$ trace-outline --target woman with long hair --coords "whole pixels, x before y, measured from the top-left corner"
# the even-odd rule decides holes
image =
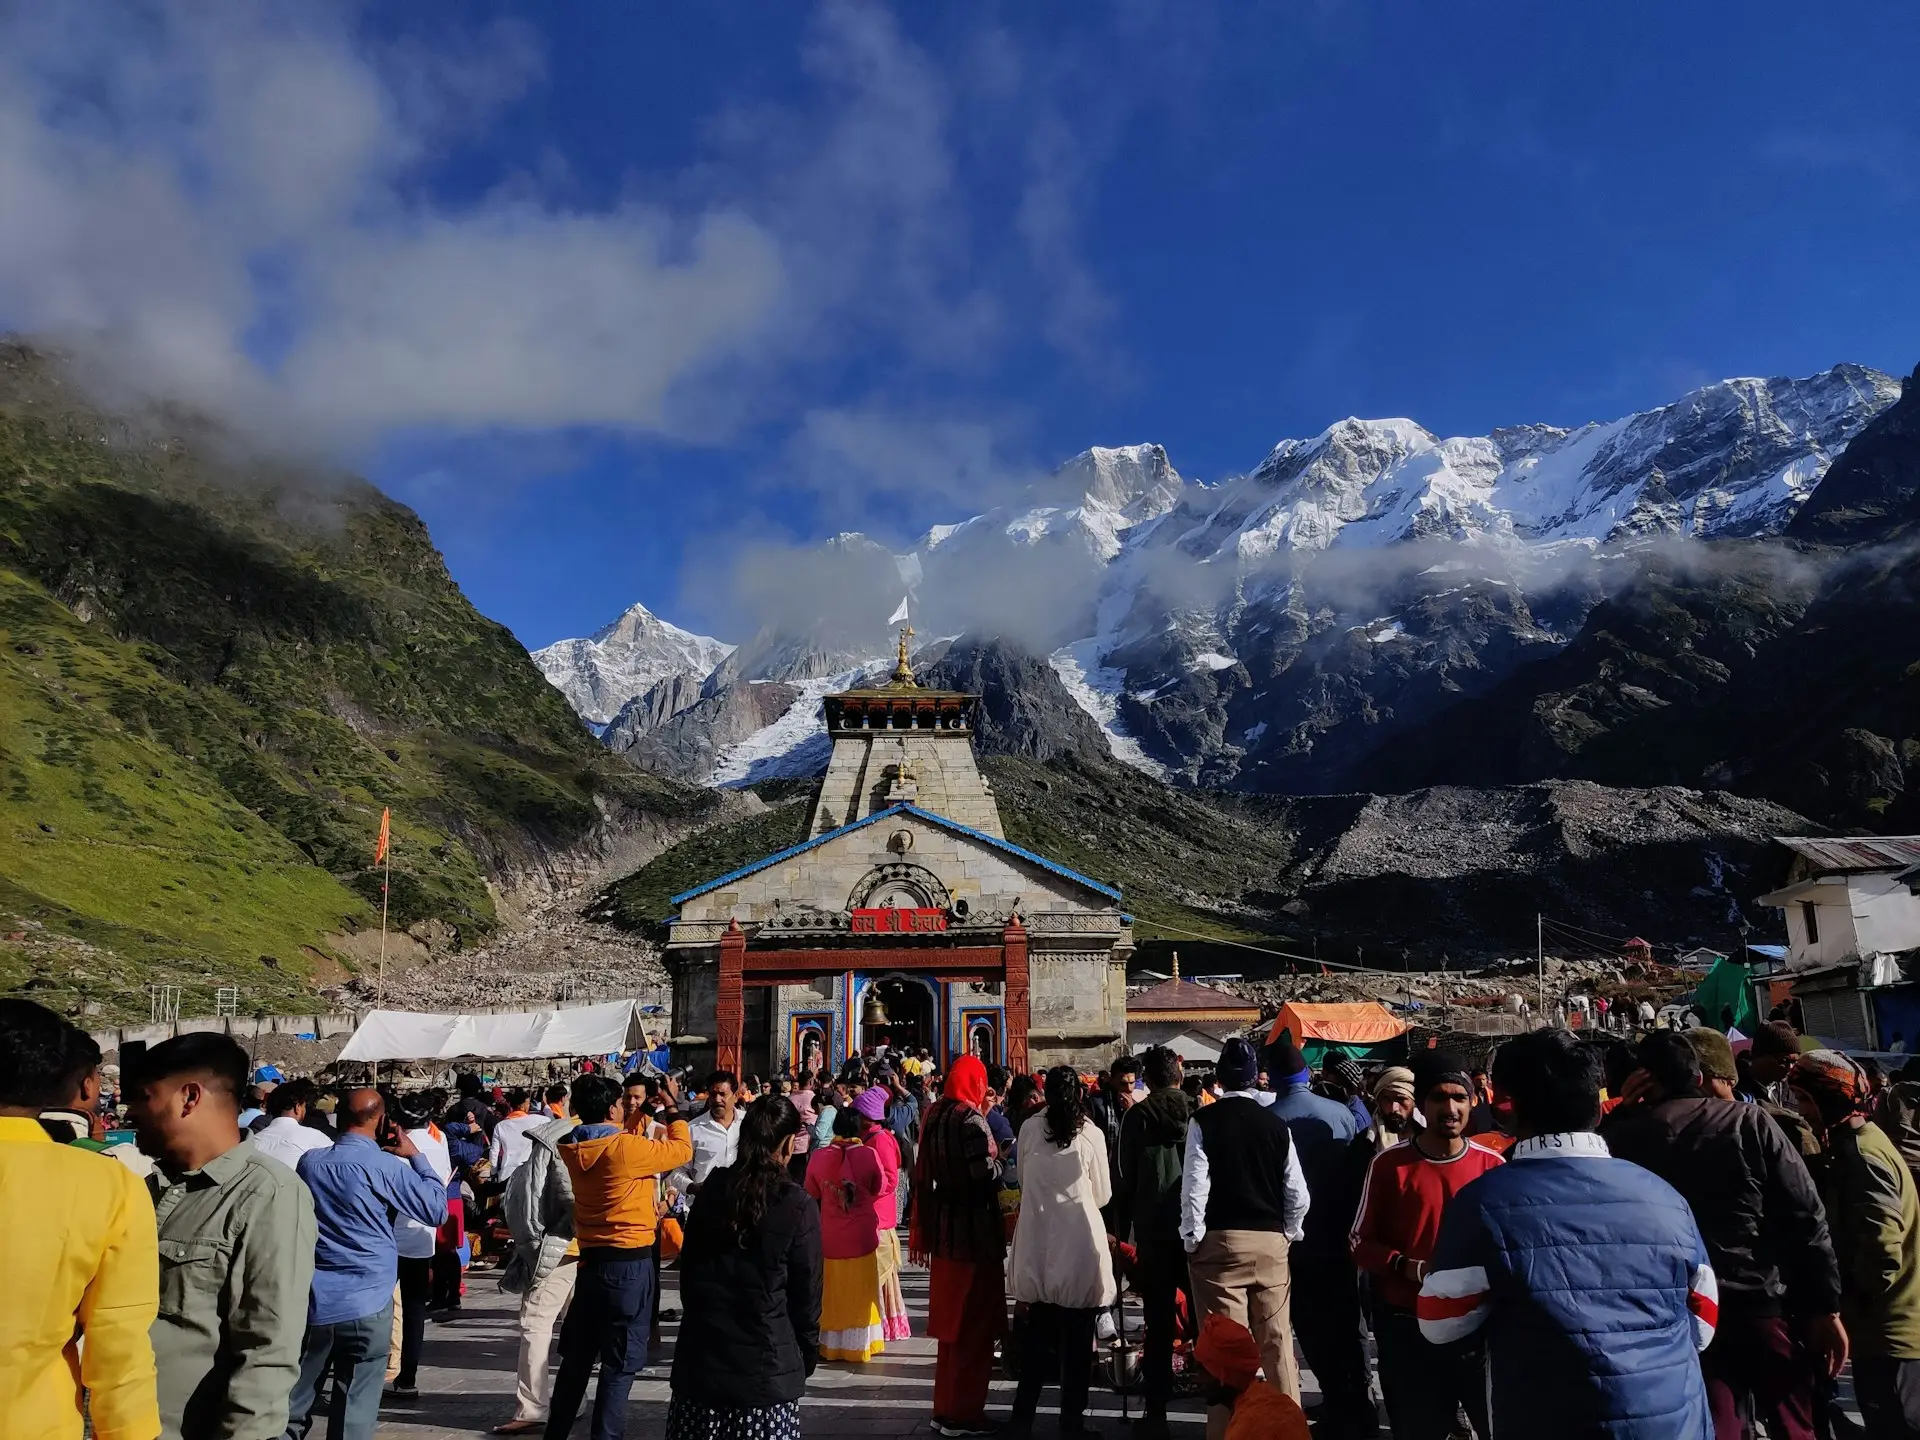
[[[817,1206],[788,1175],[788,1163],[803,1124],[795,1107],[782,1096],[765,1096],[744,1110],[734,1163],[711,1171],[688,1221],[680,1262],[683,1315],[671,1376],[673,1394],[665,1440],[796,1440],[800,1434],[799,1399],[817,1362],[822,1289],[821,1229]]]
[[[1022,1204],[1011,1253],[1011,1290],[1014,1300],[1028,1305],[1026,1334],[1012,1419],[1012,1434],[1019,1435],[1030,1429],[1044,1383],[1054,1374],[1060,1375],[1060,1424],[1063,1437],[1082,1433],[1092,1364],[1097,1313],[1114,1304],[1116,1288],[1101,1210],[1112,1199],[1105,1135],[1087,1116],[1084,1084],[1071,1066],[1059,1066],[1045,1072],[1045,1110],[1025,1121],[1018,1139],[1022,1180]]]
[[[836,1112],[831,1143],[810,1153],[805,1189],[819,1204],[824,1278],[819,1343],[822,1358],[863,1363],[884,1348],[885,1332],[880,1307],[878,1201],[884,1181],[877,1153],[861,1143],[861,1115],[848,1104]]]

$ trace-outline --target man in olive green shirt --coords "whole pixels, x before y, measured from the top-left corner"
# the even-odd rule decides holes
[[[1869,1437],[1920,1433],[1920,1194],[1898,1150],[1878,1126],[1864,1118],[1870,1090],[1856,1063],[1837,1051],[1817,1050],[1800,1055],[1787,1078],[1805,1116],[1823,1130],[1828,1159],[1823,1193],[1842,1280],[1841,1314],[1851,1346],[1856,1394]]]
[[[259,1152],[237,1123],[249,1065],[245,1051],[228,1036],[204,1033],[178,1036],[152,1049],[127,1084],[129,1108],[141,1149],[159,1163],[150,1183],[160,1252],[160,1309],[151,1336],[156,1359],[163,1440],[276,1440],[287,1426],[289,1398],[297,1379],[314,1261],[316,1227],[311,1195],[291,1169]]]

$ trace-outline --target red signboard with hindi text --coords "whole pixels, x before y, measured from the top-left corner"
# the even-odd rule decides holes
[[[935,908],[856,908],[851,911],[851,933],[923,933],[944,931],[947,927],[948,916],[944,910]]]

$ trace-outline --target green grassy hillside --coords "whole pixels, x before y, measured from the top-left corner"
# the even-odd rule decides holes
[[[465,943],[498,925],[493,889],[541,872],[628,818],[699,823],[713,797],[631,770],[595,744],[508,631],[477,613],[452,581],[418,517],[365,485],[235,462],[206,438],[190,446],[175,431],[99,416],[64,388],[50,366],[20,347],[0,347],[0,875],[0,991],[34,993],[75,1013],[144,1014],[148,982],[184,983],[188,1010],[211,1009],[213,986],[241,985],[243,1010],[284,1008],[353,964],[350,934],[377,923],[381,877],[371,865],[381,807],[394,809],[393,925],[439,921]]]

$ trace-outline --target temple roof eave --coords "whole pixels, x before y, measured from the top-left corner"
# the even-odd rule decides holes
[[[1118,905],[1122,898],[1120,889],[1082,874],[1016,844],[915,805],[903,803],[889,807],[762,858],[669,899],[675,907],[851,833],[895,816],[912,816],[1021,859],[1044,870],[1101,895]]]

